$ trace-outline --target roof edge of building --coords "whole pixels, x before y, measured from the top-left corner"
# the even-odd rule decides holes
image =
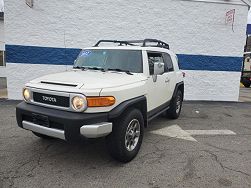
[[[242,2],[249,6],[251,6],[251,0],[241,0]]]

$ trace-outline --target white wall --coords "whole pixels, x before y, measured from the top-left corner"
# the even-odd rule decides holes
[[[176,53],[189,54],[220,55],[241,56],[245,40],[245,29],[246,25],[248,8],[246,6],[219,4],[213,4],[174,0],[152,0],[148,1],[142,0],[107,0],[103,1],[99,0],[65,0],[61,1],[43,0],[38,0],[34,1],[34,8],[29,8],[24,1],[9,0],[5,2],[6,26],[7,33],[6,38],[7,44],[15,44],[45,46],[58,47],[64,47],[64,34],[65,32],[66,47],[80,48],[92,45],[100,38],[123,39],[159,38],[170,43],[171,47]],[[231,9],[236,9],[234,32],[232,31],[232,27],[225,25],[225,13]]]
[[[2,20],[0,20],[0,50],[4,50],[5,49],[4,40],[5,42],[4,35],[4,21]]]
[[[239,96],[239,89],[240,73],[238,72],[207,71],[202,71],[186,70],[185,85],[185,100],[200,100],[223,101],[236,101]],[[48,74],[48,72],[53,73],[69,70],[71,69],[71,66],[56,65],[45,65],[23,64],[18,64],[13,63],[9,64],[8,63],[6,68],[0,68],[0,74],[1,76],[10,78],[7,83],[8,87],[8,99],[21,99],[22,97],[21,92],[24,85],[29,81],[40,76]]]
[[[185,73],[186,73],[185,84],[185,96],[184,96],[186,100],[198,100],[219,101],[238,101],[239,95],[239,90],[241,72],[214,71],[200,71],[186,70]]]
[[[246,25],[248,8],[238,0],[232,1],[228,4],[209,3],[189,1],[171,0],[151,0],[147,1],[143,0],[130,0],[126,1],[122,0],[64,0],[60,1],[46,0],[38,0],[34,1],[34,8],[29,8],[24,1],[9,0],[5,2],[5,18],[6,44],[14,45],[56,47],[79,48],[93,45],[98,39],[132,39],[157,38],[170,43],[171,48],[175,53],[182,54],[194,54],[214,56],[225,56],[242,57],[245,40]],[[239,90],[239,84],[240,72],[217,72],[198,70],[193,70],[189,71],[185,70],[187,74],[185,91],[187,100],[219,100],[234,101],[238,100]],[[44,74],[54,72],[53,65],[27,65],[14,62],[7,63],[7,68],[0,70],[0,75],[4,73],[8,76],[8,88],[9,98],[21,98],[18,92],[26,81]],[[225,13],[232,9],[236,9],[234,28],[234,33],[231,26],[225,24]],[[65,69],[65,66],[61,66],[57,71]],[[28,66],[30,71],[25,71]]]
[[[47,74],[50,73],[55,73],[65,71],[70,69],[70,67],[69,66],[61,65],[46,65],[40,64],[42,65],[26,64],[20,64],[10,63],[12,64],[7,64],[5,68],[1,67],[0,68],[0,73],[1,77],[5,77],[10,78],[7,80],[8,94],[8,98],[11,99],[22,99],[22,89],[27,82],[38,77],[38,76],[42,76]]]

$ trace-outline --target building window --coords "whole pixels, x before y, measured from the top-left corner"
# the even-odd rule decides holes
[[[4,12],[0,12],[0,20],[4,20]]]
[[[3,98],[7,98],[7,81],[6,77],[0,77],[0,99]]]
[[[5,52],[0,50],[0,66],[5,66]]]

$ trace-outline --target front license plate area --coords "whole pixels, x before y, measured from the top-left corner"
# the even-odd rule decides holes
[[[46,116],[38,114],[32,113],[32,119],[34,124],[36,124],[46,127],[50,128],[48,127],[50,127],[49,123],[49,119],[48,116]]]

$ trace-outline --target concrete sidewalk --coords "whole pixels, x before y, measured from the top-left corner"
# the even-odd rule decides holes
[[[242,102],[251,102],[251,88],[249,88],[241,87],[240,90],[239,101]]]

